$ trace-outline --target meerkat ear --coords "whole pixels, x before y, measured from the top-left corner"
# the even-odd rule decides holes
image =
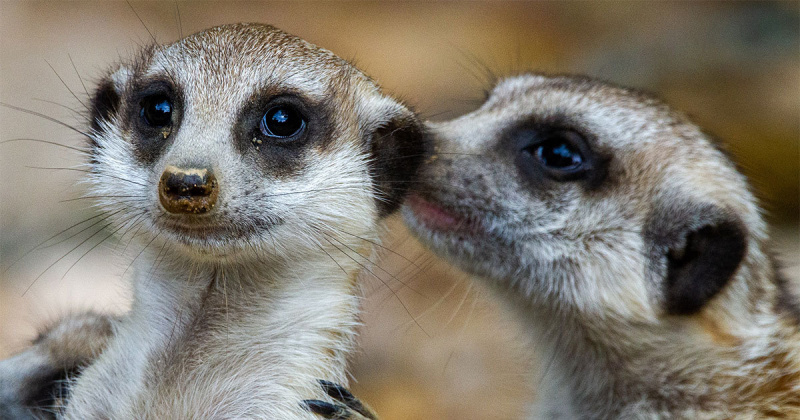
[[[649,234],[654,240],[653,257],[666,262],[665,273],[663,280],[664,302],[667,313],[675,315],[687,315],[695,313],[701,309],[728,284],[739,267],[745,255],[747,247],[747,233],[741,221],[735,216],[715,206],[692,206],[695,208],[678,210],[672,209],[656,216],[650,225]]]
[[[122,93],[131,73],[129,69],[123,66],[101,80],[98,84],[92,96],[90,106],[91,113],[90,118],[91,129],[95,132],[101,131],[101,122],[109,120],[119,110]]]
[[[368,147],[368,151],[371,157],[370,162],[370,171],[376,194],[376,198],[380,216],[385,217],[397,210],[414,180],[420,166],[428,152],[426,132],[423,125],[412,111],[394,102],[388,118],[384,118],[382,122],[373,128]]]

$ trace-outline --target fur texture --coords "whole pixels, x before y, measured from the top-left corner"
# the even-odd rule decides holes
[[[148,47],[133,61],[118,67],[99,83],[92,102],[88,188],[112,223],[113,233],[136,227],[145,249],[134,259],[134,300],[131,312],[113,325],[113,334],[101,354],[69,385],[69,400],[58,416],[71,419],[104,418],[314,418],[300,402],[305,399],[328,398],[319,390],[318,378],[346,384],[346,364],[358,323],[359,293],[356,278],[371,257],[382,217],[396,209],[424,154],[423,129],[409,109],[381,93],[376,84],[348,63],[325,50],[266,25],[240,24],[211,28],[169,45]],[[167,167],[212,170],[219,188],[213,210],[200,214],[171,213],[159,203],[158,182]],[[281,140],[264,135],[262,117],[277,106],[290,107],[303,117],[303,131]],[[145,109],[151,103],[169,102],[169,124],[152,124],[148,117],[167,108]]]
[[[800,338],[795,299],[787,294],[765,250],[766,226],[744,177],[698,128],[660,102],[644,94],[580,77],[552,77],[530,74],[500,81],[480,109],[449,122],[430,125],[436,141],[434,154],[424,167],[419,186],[403,210],[408,226],[430,247],[493,287],[531,332],[532,345],[545,361],[540,396],[531,418],[800,418]],[[543,162],[566,165],[579,162],[578,170],[553,168]],[[581,154],[580,159],[566,153],[561,143]]]

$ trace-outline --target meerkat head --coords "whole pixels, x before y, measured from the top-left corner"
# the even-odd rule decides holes
[[[157,236],[192,256],[235,258],[286,254],[293,256],[315,247],[321,234],[340,235],[342,230],[359,236],[372,230],[377,220],[396,209],[423,156],[422,127],[408,108],[383,94],[373,81],[336,55],[268,25],[239,24],[214,27],[168,45],[147,47],[134,62],[119,66],[100,82],[91,102],[90,195],[99,197],[99,203],[120,228],[140,222],[150,238]]]
[[[764,264],[747,264],[765,257],[758,248],[766,229],[744,178],[699,129],[661,103],[645,95],[585,78],[526,75],[500,81],[480,109],[449,122],[430,125],[436,148],[421,173],[422,183],[403,210],[410,227],[421,239],[466,270],[516,290],[524,299],[599,314],[633,315],[645,319],[698,312],[722,292],[739,293],[746,284],[733,284],[732,279]]]

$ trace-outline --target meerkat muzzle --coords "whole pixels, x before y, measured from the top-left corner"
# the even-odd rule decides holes
[[[218,185],[213,172],[209,169],[188,168],[188,169],[179,168],[170,165],[166,167],[159,183],[159,198],[162,205],[167,212],[175,214],[201,214],[209,212],[215,205],[218,195]]]

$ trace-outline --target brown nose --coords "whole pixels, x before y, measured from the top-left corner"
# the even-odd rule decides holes
[[[210,211],[215,205],[218,195],[218,185],[215,177],[210,169],[189,168],[185,169],[167,165],[159,183],[159,198],[162,205],[167,212],[175,214],[202,214]]]

